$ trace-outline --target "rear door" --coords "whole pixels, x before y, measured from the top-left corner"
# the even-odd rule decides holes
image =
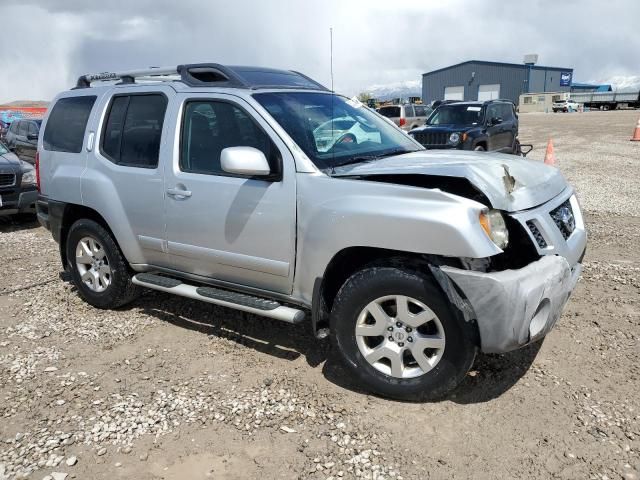
[[[96,135],[94,154],[90,156],[88,167],[82,178],[82,191],[84,203],[102,214],[119,238],[127,239],[127,245],[123,247],[130,263],[167,266],[165,235],[163,165],[164,159],[171,157],[170,146],[161,140],[167,136],[167,107],[176,91],[166,85],[153,85],[142,90],[138,87],[117,87],[113,95],[106,95],[101,101],[99,108],[102,113],[101,119],[92,125],[91,135]]]
[[[502,134],[504,135],[503,144],[503,148],[506,153],[510,153],[513,152],[513,148],[517,134],[517,117],[516,117],[513,105],[509,103],[502,103],[500,106],[502,114],[503,126]]]
[[[33,121],[29,121],[27,124],[27,135],[25,139],[25,143],[23,149],[23,160],[33,164],[35,163],[35,155],[37,148],[39,129],[37,123]],[[34,136],[36,138],[29,138]]]
[[[12,143],[12,147],[17,155],[22,158],[28,128],[26,122],[22,120],[18,120],[15,129],[15,133],[13,137]]]
[[[282,293],[290,293],[293,283],[295,248],[296,206],[295,169],[294,160],[287,148],[271,128],[246,101],[229,94],[194,94],[179,94],[172,115],[179,119],[172,137],[174,142],[172,163],[165,171],[165,201],[168,250],[170,261],[175,268],[187,273],[230,283],[250,286]],[[281,175],[269,179],[245,177],[224,172],[221,167],[220,156],[223,149],[235,146],[249,146],[261,150],[269,161],[272,172],[280,171]]]

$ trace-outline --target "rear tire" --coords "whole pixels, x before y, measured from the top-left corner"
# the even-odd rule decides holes
[[[68,265],[75,285],[81,298],[92,306],[103,309],[110,309],[120,307],[134,300],[140,294],[140,288],[131,282],[129,265],[112,236],[105,228],[93,220],[82,219],[75,222],[71,227],[68,234],[66,244]]]
[[[347,367],[367,389],[381,396],[403,400],[432,400],[440,398],[454,389],[462,380],[472,365],[476,354],[476,347],[470,332],[470,325],[459,319],[452,309],[443,292],[428,275],[402,267],[368,267],[352,275],[341,287],[335,299],[330,318],[331,341]],[[387,352],[379,358],[381,351]],[[376,330],[367,330],[370,326]]]

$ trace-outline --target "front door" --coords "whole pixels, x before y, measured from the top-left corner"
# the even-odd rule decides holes
[[[175,126],[172,164],[165,169],[165,203],[168,258],[171,265],[181,271],[222,281],[255,287],[282,293],[291,292],[294,271],[296,214],[295,173],[294,159],[284,144],[248,103],[232,95],[182,94],[175,102],[173,116],[179,119]],[[221,151],[226,147],[249,146],[261,150],[266,156],[275,175],[268,179],[243,177],[222,171],[220,160]]]

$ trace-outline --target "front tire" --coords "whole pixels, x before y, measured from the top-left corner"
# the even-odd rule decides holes
[[[134,300],[140,294],[140,288],[132,283],[129,267],[127,262],[112,236],[105,228],[93,220],[82,219],[75,222],[71,227],[68,234],[66,244],[68,265],[75,285],[81,298],[93,306],[102,309],[110,309],[120,307]]]
[[[458,319],[442,291],[428,275],[408,269],[395,267],[371,267],[358,272],[349,278],[340,289],[334,302],[330,322],[332,342],[347,366],[361,383],[374,393],[394,399],[420,401],[440,398],[451,391],[461,382],[473,363],[476,348],[469,331],[469,325]]]
[[[486,151],[486,150],[483,145],[479,145],[475,147],[474,146],[474,151]]]

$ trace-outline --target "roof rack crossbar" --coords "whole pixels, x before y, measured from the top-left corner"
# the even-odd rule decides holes
[[[86,88],[90,87],[92,82],[101,81],[111,81],[120,80],[124,83],[134,83],[136,78],[140,78],[151,79],[159,81],[166,80],[174,80],[174,78],[164,78],[172,75],[175,76],[178,72],[176,67],[162,67],[158,68],[152,68],[140,70],[117,72],[105,72],[83,75],[79,77],[75,88]]]

